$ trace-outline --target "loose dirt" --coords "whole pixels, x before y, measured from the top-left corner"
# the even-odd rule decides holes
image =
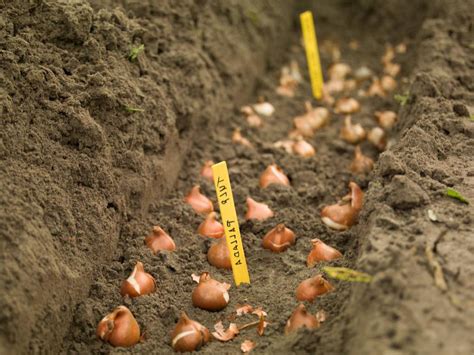
[[[358,90],[367,88],[367,82],[350,93],[361,101],[362,110],[352,120],[368,129],[375,126],[374,110],[398,110],[399,122],[389,134],[389,147],[381,154],[367,142],[362,143],[363,152],[379,162],[370,176],[353,176],[349,170],[354,147],[338,138],[343,116],[332,112],[330,124],[309,140],[318,150],[314,158],[300,158],[272,146],[292,129],[292,117],[304,113],[304,101],[310,99],[310,88],[296,21],[284,56],[280,46],[268,46],[254,57],[273,56],[264,75],[265,60],[250,68],[251,51],[260,46],[257,22],[272,23],[283,5],[266,18],[249,13],[237,15],[229,6],[206,7],[205,16],[197,15],[199,7],[190,6],[186,15],[177,15],[185,6],[159,8],[130,1],[121,5],[130,12],[114,9],[115,2],[92,3],[98,15],[84,2],[77,1],[55,22],[76,30],[52,33],[50,38],[68,59],[56,55],[56,61],[77,63],[62,74],[25,69],[18,49],[7,65],[10,88],[2,98],[3,110],[10,122],[2,132],[2,179],[4,203],[12,206],[2,219],[5,294],[2,299],[2,337],[19,352],[60,351],[64,353],[171,353],[169,334],[182,311],[211,329],[219,319],[227,325],[236,305],[246,303],[264,308],[270,324],[261,338],[253,327],[245,330],[231,343],[211,342],[200,351],[210,353],[238,353],[244,338],[258,342],[254,353],[394,354],[409,353],[469,354],[474,348],[470,335],[474,329],[473,276],[474,124],[468,117],[474,113],[473,79],[473,2],[420,2],[412,6],[396,6],[379,1],[320,2],[314,10],[324,70],[333,62],[328,40],[339,45],[342,60],[354,69],[364,65],[381,75],[380,59],[387,44],[407,43],[407,52],[394,57],[402,68],[395,93],[407,96],[407,103],[401,107],[392,97],[358,97]],[[202,219],[182,199],[195,183],[215,202],[214,186],[198,176],[204,160],[227,160],[251,278],[251,285],[230,288],[230,304],[223,312],[213,313],[193,308],[190,295],[195,285],[190,274],[209,271],[216,280],[232,283],[232,272],[219,270],[207,264],[206,253],[210,243],[195,232]],[[297,303],[294,294],[298,282],[319,272],[326,263],[309,270],[305,264],[311,238],[319,238],[344,253],[344,258],[329,265],[350,267],[375,275],[371,284],[353,284],[331,279],[336,290],[307,305],[311,313],[324,309],[328,317],[319,329],[283,336],[284,325]],[[240,41],[253,39],[251,46],[244,46],[245,66],[236,55],[241,47],[229,39],[215,41],[234,47],[234,54],[208,47],[198,50],[192,41],[174,52],[177,39],[192,38],[192,25],[179,37],[165,20],[173,14],[182,22],[213,16],[214,29],[246,19],[251,22]],[[122,303],[132,310],[147,338],[131,349],[115,349],[95,338],[95,327],[104,315]],[[345,232],[334,232],[322,224],[319,210],[346,194],[349,181],[355,181],[367,192],[358,225]],[[125,54],[136,35],[145,41],[147,51],[122,79],[124,60],[105,71],[106,60],[91,68],[81,46],[71,48],[71,41],[83,41],[90,28],[96,29],[89,41],[100,43],[87,57],[106,50]],[[131,300],[120,297],[120,283],[129,275],[136,261],[143,261],[146,271],[157,278],[157,293]],[[297,243],[282,254],[275,254],[261,248],[261,237],[278,223],[284,223],[296,233]],[[299,63],[305,78],[292,99],[275,94],[281,66],[293,59]],[[249,128],[239,110],[242,103],[254,103],[261,94],[277,108],[260,129]],[[153,255],[143,244],[153,225],[160,225],[176,240],[177,252]],[[258,176],[270,163],[277,163],[289,175],[291,187],[258,188]],[[244,222],[246,196],[268,204],[277,214],[265,222]],[[11,42],[25,40],[28,17],[24,13],[12,26],[7,20],[2,28]],[[232,131],[239,126],[254,148],[231,144]],[[118,113],[121,105],[139,98],[145,113]],[[169,129],[154,126],[150,111],[170,114]],[[120,80],[131,80],[137,74],[146,82],[129,95]],[[469,206],[445,196],[446,187],[454,187],[472,202]],[[35,81],[42,97],[15,108],[32,90]],[[44,4],[29,13],[36,20],[46,15],[48,6]],[[29,320],[33,322],[24,336],[11,331]],[[32,150],[27,150],[26,139],[17,140],[20,122]],[[19,90],[13,79],[16,72],[28,86]],[[168,34],[165,40],[152,37],[158,28]],[[66,83],[77,91],[62,99]],[[101,82],[80,85],[80,76]],[[196,75],[190,85],[186,79],[186,68]],[[255,320],[250,315],[236,319],[240,323]],[[283,26],[271,29],[271,36],[283,32]],[[438,217],[436,222],[429,220],[428,209]],[[348,45],[353,39],[359,41],[357,50]],[[39,59],[27,67],[36,68],[42,65]],[[209,56],[208,60],[195,62],[200,55]],[[210,85],[218,81],[221,94]],[[10,6],[11,17],[20,7]],[[168,92],[156,80],[167,82]],[[261,12],[271,11],[262,2]],[[223,25],[215,18],[228,17]],[[78,105],[64,105],[74,98]],[[84,92],[86,104],[77,98]],[[258,73],[257,88],[251,83]],[[202,42],[211,47],[212,38]],[[58,135],[57,124],[65,127]],[[13,56],[4,49],[3,57]],[[440,286],[439,276],[447,287]]]

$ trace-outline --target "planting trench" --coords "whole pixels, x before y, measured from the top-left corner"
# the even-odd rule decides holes
[[[354,354],[409,353],[469,354],[474,346],[468,335],[474,330],[473,270],[474,249],[472,208],[445,196],[445,187],[454,187],[474,201],[473,175],[474,124],[468,118],[474,107],[472,80],[473,62],[471,2],[418,2],[410,9],[376,1],[353,4],[328,1],[313,5],[324,72],[333,61],[327,40],[339,44],[342,61],[355,69],[365,64],[380,76],[383,70],[380,61],[387,44],[407,43],[407,52],[394,58],[401,66],[396,93],[407,94],[408,102],[400,107],[391,94],[384,97],[358,97],[358,88],[350,92],[361,102],[361,110],[352,119],[367,128],[375,127],[374,110],[398,110],[399,122],[389,133],[389,148],[381,155],[371,176],[353,176],[348,168],[355,148],[338,137],[344,116],[332,112],[330,124],[308,140],[317,150],[315,157],[303,159],[272,146],[292,129],[292,117],[304,113],[304,101],[310,99],[310,88],[296,21],[291,32],[289,24],[270,30],[275,38],[286,31],[293,36],[280,47],[268,44],[263,53],[253,54],[246,45],[246,67],[210,69],[209,77],[194,79],[209,86],[202,89],[210,94],[187,101],[181,92],[167,110],[186,116],[187,105],[198,105],[202,112],[191,114],[181,128],[183,134],[162,144],[168,152],[145,150],[147,132],[123,134],[130,147],[143,145],[144,154],[165,157],[158,168],[141,166],[148,160],[133,156],[134,148],[123,154],[110,149],[116,160],[139,166],[115,171],[122,180],[130,173],[130,181],[124,184],[131,194],[121,194],[119,185],[108,203],[113,217],[105,215],[110,229],[94,227],[77,240],[62,238],[61,243],[83,243],[78,254],[72,248],[58,249],[70,258],[88,258],[89,247],[101,261],[90,264],[87,281],[73,275],[55,303],[30,298],[33,324],[43,329],[31,328],[29,342],[4,327],[16,324],[10,315],[24,312],[9,299],[7,303],[11,313],[2,313],[2,331],[6,344],[13,344],[17,352],[61,351],[65,353],[99,353],[104,352],[171,353],[169,334],[183,310],[210,329],[220,319],[226,324],[236,305],[246,303],[264,308],[270,324],[261,338],[253,328],[245,330],[232,342],[213,341],[200,351],[211,353],[237,353],[244,338],[257,341],[256,353],[350,353]],[[206,263],[206,252],[211,242],[197,235],[196,230],[203,218],[182,202],[184,196],[194,184],[200,184],[204,193],[215,201],[214,187],[198,175],[204,160],[227,161],[251,278],[251,285],[230,288],[230,303],[223,312],[213,313],[193,308],[190,295],[195,286],[190,274],[208,271],[219,281],[233,282],[231,272],[219,270]],[[306,306],[313,313],[323,308],[328,317],[318,330],[306,330],[284,337],[284,325],[297,303],[294,294],[298,283],[320,271],[327,262],[310,269],[305,263],[311,239],[317,237],[341,251],[345,257],[329,265],[349,267],[375,275],[371,284],[354,284],[330,279],[337,289]],[[121,303],[130,308],[144,331],[147,339],[129,350],[111,348],[95,338],[95,327],[103,316]],[[355,181],[367,192],[358,224],[346,232],[334,232],[321,223],[320,209],[346,194],[349,181]],[[157,280],[157,293],[131,300],[120,297],[119,286],[139,259]],[[284,223],[298,235],[296,244],[280,255],[261,249],[261,237],[278,223]],[[298,62],[305,78],[292,99],[275,94],[281,66],[293,59]],[[254,102],[263,94],[277,109],[259,129],[249,128],[239,110],[241,104]],[[176,240],[177,252],[152,255],[142,242],[153,225],[160,225]],[[257,185],[260,174],[270,163],[277,163],[290,177],[291,187],[272,186],[263,190]],[[263,222],[244,222],[246,196],[269,204],[276,216]],[[107,121],[106,94],[89,102],[89,111]],[[239,126],[254,148],[233,144],[230,135]],[[127,120],[148,122],[146,110],[157,110],[151,102],[144,113],[127,114]],[[92,209],[84,220],[95,226],[105,218]],[[217,90],[224,90],[228,80],[238,88],[221,95],[212,91],[214,80],[218,81]],[[435,282],[434,266],[441,265],[446,288]],[[365,141],[362,145],[364,153],[377,160],[379,152]],[[139,61],[140,75],[147,76],[147,64],[147,51]],[[146,18],[156,13],[138,5],[132,10]],[[100,247],[90,245],[95,228],[100,229]],[[93,189],[105,181],[91,175]],[[436,214],[438,222],[428,220],[428,208]],[[250,68],[252,58],[260,58],[257,69]],[[190,96],[200,86],[185,86]],[[100,122],[99,128],[109,134],[107,122]],[[253,321],[255,316],[243,316],[237,322]],[[140,174],[147,182],[135,189]],[[358,40],[358,49],[350,48],[350,41]],[[80,141],[77,150],[91,149]],[[267,21],[277,21],[276,9]],[[265,57],[271,58],[265,75]],[[309,8],[297,6],[287,13]],[[76,296],[69,301],[67,288]],[[266,21],[255,14],[252,21]],[[61,332],[47,324],[61,325]],[[171,93],[180,83],[171,83]],[[12,249],[21,258],[21,248]],[[47,312],[34,306],[37,301]],[[23,233],[34,235],[35,228]],[[118,236],[103,239],[107,233]],[[216,40],[226,46],[232,42]],[[252,32],[239,40],[252,37]],[[205,10],[215,14],[216,8]]]

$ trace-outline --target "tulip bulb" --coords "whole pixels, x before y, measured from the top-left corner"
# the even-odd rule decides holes
[[[305,158],[307,158],[315,155],[315,150],[313,146],[302,138],[300,138],[294,143],[292,148],[294,153],[295,154]]]
[[[308,119],[306,115],[302,115],[304,116],[298,116],[293,119],[293,122],[296,129],[299,134],[305,137],[311,137],[313,136],[315,132],[311,123]]]
[[[212,265],[218,268],[227,269],[232,269],[230,254],[227,243],[225,238],[221,238],[218,242],[212,244],[208,251],[207,256],[208,262]]]
[[[293,79],[297,82],[301,82],[303,80],[298,63],[296,60],[291,60],[290,63],[290,74]]]
[[[303,327],[310,329],[314,329],[319,327],[320,323],[316,317],[307,312],[305,306],[301,302],[296,308],[288,320],[285,329],[285,336]]]
[[[340,79],[331,79],[325,83],[324,84],[324,88],[326,91],[326,92],[331,94],[341,92],[343,89],[344,91],[344,80]]]
[[[381,82],[378,78],[374,78],[372,82],[370,87],[368,89],[366,94],[369,96],[377,96],[382,97],[382,98],[386,96],[385,90],[383,88],[381,84]]]
[[[232,141],[233,143],[243,145],[250,148],[252,147],[252,145],[248,139],[242,136],[241,131],[239,128],[236,128],[233,133],[232,137]]]
[[[372,76],[372,72],[368,67],[362,66],[355,71],[354,76],[356,80],[361,82],[370,79]]]
[[[266,116],[270,116],[274,113],[275,109],[272,104],[271,104],[268,102],[263,102],[255,104],[253,106],[254,111],[259,115]]]
[[[384,64],[391,62],[395,57],[395,51],[392,45],[387,45],[385,49],[384,55],[382,56],[381,61]]]
[[[274,143],[273,142],[273,147],[278,148],[282,148],[289,154],[293,152],[293,144],[294,144],[293,140],[289,139],[284,139],[286,140],[281,140]]]
[[[329,121],[330,114],[328,109],[324,107],[319,107],[313,108],[310,102],[306,100],[305,104],[306,110],[307,111],[306,116],[311,125],[311,127],[315,130],[317,130],[321,128],[326,125]]]
[[[356,89],[357,85],[357,81],[354,79],[350,79],[345,81],[344,82],[344,90],[347,91],[351,91]]]
[[[98,337],[116,347],[129,347],[134,345],[140,341],[140,328],[135,318],[128,308],[124,306],[119,306],[100,321],[97,327],[96,333]]]
[[[362,154],[360,147],[361,146],[356,146],[354,153],[354,158],[351,164],[350,169],[354,174],[367,174],[371,171],[372,171],[374,165],[374,161],[369,157]]]
[[[212,201],[200,192],[200,187],[196,185],[191,189],[190,193],[186,196],[185,201],[187,203],[194,209],[194,211],[200,214],[205,214],[209,213],[213,211],[213,206]]]
[[[178,352],[190,352],[199,350],[203,346],[210,341],[210,333],[208,329],[199,323],[188,318],[187,313],[182,312],[181,316],[172,333],[171,334],[171,344],[174,350]]]
[[[352,192],[347,195],[337,204],[324,207],[321,212],[322,222],[332,229],[341,230],[346,230],[356,222],[359,213],[362,207],[363,193],[359,186],[355,182],[350,182],[349,187]]]
[[[296,87],[298,83],[298,81],[291,75],[290,68],[286,66],[284,66],[281,71],[280,82],[280,84],[276,91],[279,95],[290,97],[294,97]]]
[[[137,262],[131,274],[127,279],[122,282],[121,289],[121,295],[123,296],[127,295],[132,298],[151,293],[155,290],[156,287],[154,278],[149,274],[144,271],[143,263]]]
[[[383,112],[376,111],[374,114],[380,126],[384,129],[391,129],[394,125],[397,119],[397,115],[395,112],[391,111],[381,111]]]
[[[363,127],[359,124],[352,124],[351,117],[352,116],[346,116],[345,118],[343,127],[341,129],[340,135],[342,139],[349,143],[354,144],[356,144],[365,139],[366,135],[366,133]]]
[[[261,118],[254,111],[250,106],[245,106],[241,108],[241,112],[246,116],[247,123],[252,127],[260,127],[263,123]]]
[[[293,231],[288,228],[283,224],[279,224],[267,233],[264,237],[262,243],[263,248],[268,249],[274,252],[282,252],[289,248],[293,244],[294,244],[296,239]]]
[[[211,160],[209,160],[205,162],[201,170],[200,175],[210,181],[213,182],[213,178],[212,165],[214,165],[214,162]]]
[[[228,284],[219,282],[211,278],[208,272],[203,272],[200,277],[199,283],[193,291],[192,294],[192,302],[194,306],[205,310],[212,311],[217,311],[221,310],[226,307],[229,301],[229,295],[227,290],[231,287]]]
[[[224,236],[224,228],[222,224],[216,219],[218,213],[212,212],[207,215],[205,219],[198,228],[198,234],[205,237],[214,238],[218,239]]]
[[[342,254],[336,249],[326,244],[319,239],[316,238],[311,240],[312,245],[312,249],[309,254],[307,258],[307,267],[313,267],[317,262],[324,261],[329,261],[338,259],[342,257]]]
[[[266,169],[260,176],[260,187],[265,188],[272,184],[276,184],[288,186],[290,185],[288,177],[284,174],[283,170],[275,164],[270,164]]]
[[[336,113],[349,114],[359,111],[360,107],[360,105],[358,101],[353,98],[341,98],[336,102],[335,111]]]
[[[249,197],[248,196],[246,200],[247,206],[247,212],[245,216],[246,221],[247,220],[254,219],[261,221],[273,217],[274,215],[273,211],[269,208],[269,206],[263,203],[260,203],[256,201]]]
[[[342,63],[334,63],[328,70],[328,74],[330,79],[337,79],[344,80],[347,75],[351,72],[351,68],[348,64]]]
[[[401,69],[401,68],[400,64],[389,62],[384,65],[384,72],[392,77],[393,77],[397,76]]]
[[[316,297],[332,291],[334,288],[328,281],[324,279],[322,275],[318,274],[318,275],[307,279],[301,282],[297,288],[296,293],[296,298],[300,301],[307,301],[312,302]]]
[[[369,132],[367,136],[368,141],[372,143],[378,150],[382,151],[385,149],[386,145],[385,131],[382,128],[378,127],[374,127]]]
[[[392,77],[388,75],[384,75],[381,79],[380,83],[384,91],[392,91],[396,88],[397,84],[396,80]]]
[[[176,246],[173,240],[162,228],[158,226],[154,226],[151,234],[145,238],[145,243],[147,247],[151,249],[154,254],[158,253],[160,251],[164,250],[168,251],[172,251],[176,250]]]

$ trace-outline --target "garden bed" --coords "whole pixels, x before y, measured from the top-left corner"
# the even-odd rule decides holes
[[[2,131],[2,205],[9,207],[1,212],[3,254],[1,332],[3,347],[18,352],[112,353],[116,352],[171,353],[170,334],[182,311],[212,330],[219,319],[227,326],[237,305],[248,303],[268,312],[266,333],[260,337],[254,328],[245,329],[232,342],[213,341],[200,350],[209,353],[237,353],[244,338],[257,342],[256,353],[471,353],[474,346],[469,336],[474,329],[472,207],[445,195],[448,186],[461,192],[470,202],[474,201],[473,91],[472,2],[422,2],[398,7],[380,1],[320,2],[313,8],[286,2],[211,3],[203,1],[149,5],[134,1],[61,1],[50,3],[35,0],[27,7],[12,1],[2,13],[2,65],[6,82],[0,101],[5,122]],[[396,89],[384,97],[360,95],[371,85],[365,81],[346,93],[360,101],[361,108],[351,119],[368,129],[377,126],[374,111],[392,110],[398,113],[398,122],[388,133],[388,147],[382,153],[367,141],[360,144],[364,153],[376,161],[374,172],[357,177],[349,170],[355,147],[339,138],[344,115],[335,113],[332,106],[314,101],[331,109],[330,124],[306,140],[316,148],[316,155],[305,159],[273,146],[293,129],[293,117],[303,114],[311,92],[296,14],[309,8],[314,12],[324,74],[335,60],[334,47],[340,48],[340,59],[354,70],[366,65],[376,76],[383,76],[382,58],[389,46],[406,45],[406,51],[397,52],[393,61],[401,66]],[[209,265],[205,256],[211,241],[198,235],[196,231],[203,218],[182,201],[195,183],[216,203],[213,184],[198,175],[204,161],[227,161],[252,284],[230,288],[230,303],[222,312],[209,312],[193,307],[190,296],[195,284],[190,275],[208,271],[217,280],[232,283],[232,273]],[[284,335],[285,324],[296,305],[295,289],[302,280],[319,273],[325,265],[346,267],[370,273],[374,281],[360,284],[329,279],[336,289],[306,305],[311,314],[323,309],[328,317],[320,328]],[[95,337],[98,320],[122,303],[133,312],[146,338],[131,349],[114,348]],[[333,231],[321,222],[320,209],[347,194],[349,181],[356,181],[366,193],[358,224],[344,232]],[[120,285],[139,260],[156,279],[157,292],[133,299],[120,297]],[[280,222],[296,232],[296,245],[277,255],[260,247],[263,236]],[[250,128],[240,111],[241,105],[254,103],[263,95],[276,109],[260,128]],[[293,60],[298,63],[304,78],[291,99],[277,94],[281,67]],[[143,242],[155,224],[164,228],[176,242],[176,252],[153,255]],[[338,249],[344,258],[308,268],[305,261],[315,237]],[[246,197],[267,203],[276,215],[262,222],[244,221]],[[259,187],[259,175],[274,162],[289,176],[290,186]],[[232,134],[238,127],[253,147],[232,143]],[[128,52],[143,42],[145,49],[133,62],[127,58]],[[254,321],[250,314],[235,321]]]

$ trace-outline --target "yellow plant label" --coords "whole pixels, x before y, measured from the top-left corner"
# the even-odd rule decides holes
[[[300,14],[300,20],[302,29],[303,37],[311,83],[313,96],[317,99],[322,98],[323,80],[321,66],[316,35],[313,18],[311,11],[307,11]]]
[[[238,219],[237,216],[226,162],[223,161],[212,166],[213,175],[216,193],[220,209],[221,216],[225,232],[226,240],[230,255],[234,279],[237,286],[241,283],[246,283],[250,284],[250,280],[240,232]]]

